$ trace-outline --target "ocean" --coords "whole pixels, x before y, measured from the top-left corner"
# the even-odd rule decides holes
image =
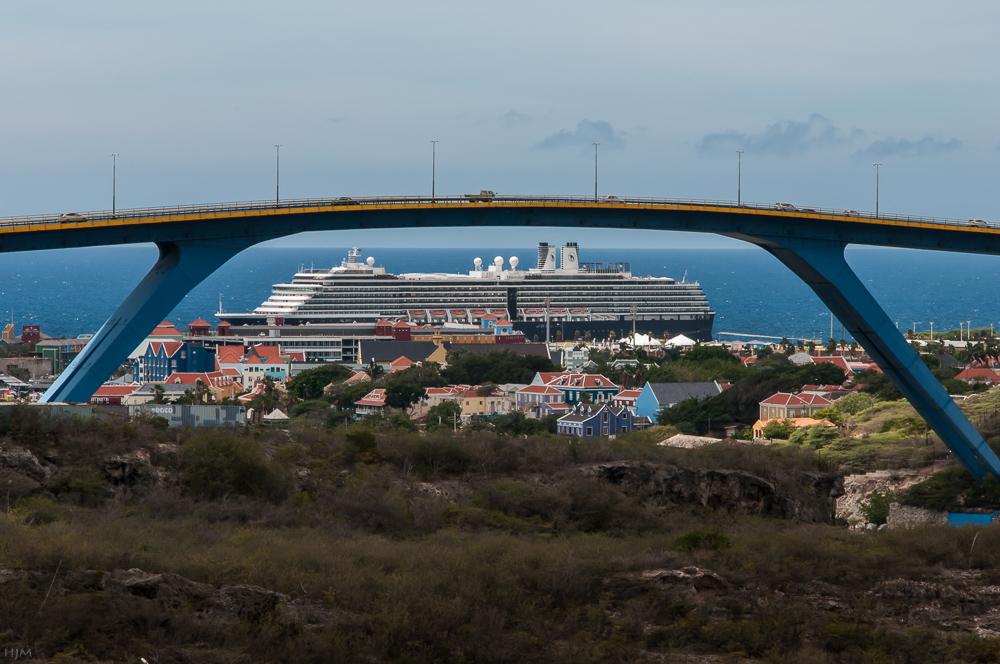
[[[604,249],[582,246],[581,261],[630,261],[634,275],[683,277],[701,284],[716,315],[714,330],[717,339],[732,340],[740,338],[722,333],[795,338],[829,338],[830,320],[824,306],[809,288],[774,258],[759,248],[693,249]],[[151,267],[158,255],[153,244],[4,254],[0,296],[0,318],[13,321],[18,334],[23,324],[39,324],[44,333],[54,336],[72,336],[95,332]],[[917,331],[926,331],[933,320],[935,331],[953,330],[971,320],[972,329],[1000,325],[1000,257],[886,248],[848,248],[848,261],[893,321],[904,331],[916,323]],[[220,301],[225,312],[251,311],[269,296],[272,283],[287,282],[301,266],[328,267],[341,264],[348,247],[275,248],[255,247],[240,253],[187,295],[166,319],[181,327],[200,317],[215,324]],[[488,249],[451,248],[447,249],[363,248],[363,256],[372,256],[390,272],[465,272],[472,269],[475,256],[488,263],[496,256],[519,256],[521,268],[533,266],[537,252],[535,247]],[[841,337],[841,325],[835,320],[834,337]]]

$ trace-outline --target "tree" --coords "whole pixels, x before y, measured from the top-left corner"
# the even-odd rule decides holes
[[[196,380],[194,391],[194,397],[196,404],[203,406],[207,390],[207,386],[200,378]]]
[[[165,403],[164,390],[162,384],[156,383],[153,387],[153,403],[159,405]]]
[[[790,437],[794,430],[794,426],[791,420],[787,418],[783,420],[770,420],[763,430],[764,437],[771,439],[779,439],[786,440]]]
[[[831,337],[826,344],[826,348],[827,354],[831,355],[835,354],[837,348],[837,344],[835,340]]]
[[[865,411],[873,407],[875,403],[875,399],[871,394],[864,392],[854,392],[854,393],[843,396],[834,403],[831,408],[848,415],[855,415]]]
[[[16,365],[8,365],[5,372],[9,375],[25,382],[30,381],[31,377],[31,373],[29,369]]]
[[[426,420],[426,431],[431,432],[439,428],[444,428],[451,429],[456,421],[461,417],[461,413],[462,407],[458,402],[449,400],[441,403],[429,409]]]
[[[325,387],[333,383],[341,382],[350,376],[350,370],[344,366],[333,362],[327,365],[303,371],[297,374],[286,383],[286,389],[289,395],[297,399],[306,400],[320,399],[323,395]]]
[[[483,384],[488,382],[497,384],[512,383],[530,383],[537,372],[554,372],[555,367],[548,357],[533,355],[518,355],[509,350],[484,353],[449,353],[448,360],[449,366],[441,372],[447,383],[456,384]]]
[[[387,406],[401,410],[405,410],[422,399],[425,393],[425,389],[414,384],[406,382],[399,382],[389,385],[386,389],[386,393],[385,402]]]

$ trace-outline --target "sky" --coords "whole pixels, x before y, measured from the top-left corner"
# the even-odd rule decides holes
[[[0,4],[0,216],[111,209],[113,184],[118,208],[270,199],[276,192],[276,144],[280,144],[280,198],[431,194],[432,140],[436,140],[435,193],[459,195],[487,188],[503,194],[591,195],[594,187],[594,142],[600,142],[598,186],[602,195],[736,200],[738,185],[745,201],[874,211],[877,161],[881,212],[1000,221],[996,183],[1000,170],[999,88],[995,36],[1000,28],[1000,3],[729,1],[714,2],[542,0],[489,3],[425,0],[260,2],[256,0],[144,3],[98,0],[76,3],[37,1]],[[735,246],[736,241],[701,234],[541,229],[451,229],[434,232],[400,230],[312,234],[284,239],[282,245],[507,246],[572,240],[611,247]]]

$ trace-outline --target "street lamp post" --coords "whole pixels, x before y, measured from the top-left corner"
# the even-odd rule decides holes
[[[934,322],[930,321],[929,323],[930,327],[930,342],[933,343],[933,326]]]
[[[432,146],[432,202],[435,198],[435,191],[436,169],[436,143],[440,141],[437,140],[431,140]]]
[[[595,189],[594,198],[596,202],[598,199],[598,146],[601,144],[598,142],[594,142],[593,144],[595,148]]]
[[[971,321],[966,320],[966,341],[969,342],[971,341]]]
[[[741,204],[741,155],[745,152],[742,150],[737,150],[735,151],[738,155],[738,206],[742,205]]]
[[[879,169],[882,164],[881,162],[872,164],[876,167],[876,218],[879,218]]]
[[[917,333],[917,329],[916,328],[917,322],[913,322],[912,325],[912,333],[914,337],[915,337]]]
[[[116,209],[116,157],[119,156],[119,153],[110,153],[113,158],[113,182],[112,213],[112,217],[116,216],[115,215]]]
[[[276,205],[280,200],[280,150],[281,144],[275,144],[274,146],[276,149]]]

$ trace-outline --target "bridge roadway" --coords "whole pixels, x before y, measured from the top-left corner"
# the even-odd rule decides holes
[[[177,207],[0,219],[0,252],[151,242],[161,250],[158,262],[43,397],[43,401],[84,402],[192,288],[241,250],[263,241],[307,231],[406,228],[504,226],[515,227],[575,227],[632,230],[670,230],[713,233],[746,241],[770,252],[810,286],[978,481],[990,473],[1000,478],[1000,462],[843,259],[848,243],[1000,255],[1000,227],[982,222],[866,213],[730,202],[626,198],[499,196],[486,200],[466,197],[346,198]]]

